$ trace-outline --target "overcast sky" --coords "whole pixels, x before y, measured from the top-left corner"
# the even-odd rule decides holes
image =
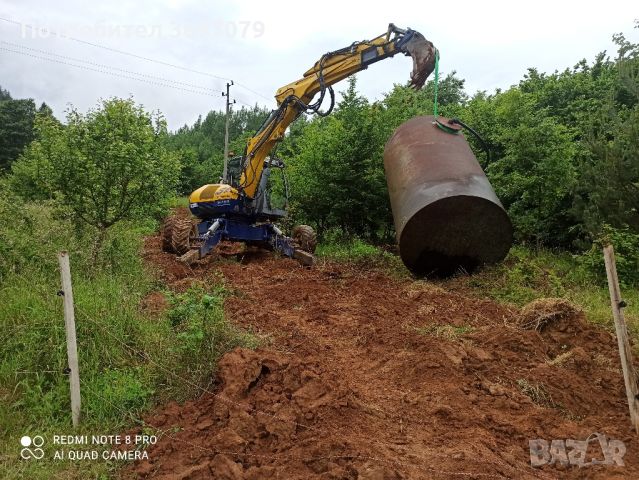
[[[150,110],[161,110],[172,130],[224,105],[221,93],[228,78],[235,81],[231,96],[240,104],[276,106],[272,98],[277,88],[299,78],[323,53],[384,33],[389,22],[420,31],[440,49],[442,74],[455,70],[466,80],[467,91],[503,89],[518,82],[530,66],[546,72],[571,67],[584,57],[590,61],[603,49],[614,55],[613,33],[624,32],[629,39],[639,43],[639,30],[634,28],[634,19],[639,18],[639,4],[636,0],[515,2],[498,0],[439,2],[432,1],[356,2],[347,0],[318,2],[251,0],[236,3],[198,0],[150,0],[95,2],[75,0],[0,0],[0,85],[17,98],[30,97],[50,105],[60,119],[70,103],[84,112],[101,98],[130,96]],[[378,99],[396,83],[405,83],[412,66],[410,58],[400,56],[376,64],[358,75],[358,89],[370,99]],[[173,67],[169,64],[209,74],[202,74]]]

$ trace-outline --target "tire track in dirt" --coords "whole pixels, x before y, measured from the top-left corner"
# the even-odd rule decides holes
[[[155,236],[147,241],[146,257],[173,288],[184,289],[194,281],[205,281],[220,271],[234,293],[225,304],[230,321],[268,336],[270,343],[254,352],[239,349],[224,356],[217,372],[217,392],[238,403],[230,406],[207,394],[182,406],[172,403],[146,418],[150,424],[180,430],[161,439],[149,453],[150,459],[132,466],[124,475],[149,478],[305,479],[310,478],[390,479],[411,478],[639,478],[638,445],[629,423],[614,337],[574,315],[549,326],[542,334],[517,328],[518,312],[490,301],[448,292],[427,282],[393,278],[377,271],[344,264],[322,263],[308,270],[295,262],[265,254],[248,254],[243,263],[209,259],[192,269],[177,264],[172,256],[157,251]],[[596,431],[627,442],[626,467],[592,466],[580,469],[549,466],[534,470],[530,465],[528,439],[585,439]],[[566,361],[551,364],[565,352]],[[531,388],[542,385],[537,396]]]

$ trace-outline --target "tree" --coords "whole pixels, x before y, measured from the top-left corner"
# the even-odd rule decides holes
[[[590,154],[585,158],[580,167],[583,172],[574,208],[582,217],[583,227],[592,238],[598,236],[606,224],[621,230],[630,227],[630,233],[639,234],[639,45],[628,42],[622,34],[613,37],[619,48],[614,67],[616,81],[611,90],[612,94],[600,106],[585,141]]]
[[[382,137],[378,133],[379,120],[366,99],[357,93],[355,77],[351,77],[347,89],[332,116],[315,119],[303,128],[301,137],[295,141],[295,156],[289,160],[293,204],[301,213],[302,219],[316,225],[320,234],[331,228],[339,228],[342,232],[375,239],[388,216],[389,207],[383,179],[383,167],[380,153]]]
[[[11,99],[8,92],[0,89],[0,171],[9,169],[11,164],[15,161],[23,150],[33,139],[33,125],[36,109],[33,99]]]
[[[200,118],[190,127],[185,125],[176,132],[169,135],[166,140],[167,147],[180,154],[184,167],[180,179],[179,192],[186,194],[207,183],[217,182],[222,173],[223,162],[225,120],[225,113],[217,111],[210,111],[204,119]],[[246,141],[260,126],[268,114],[268,110],[257,106],[232,110],[229,125],[229,137],[231,145],[231,150],[238,154],[242,154]]]
[[[520,88],[515,87],[488,97],[481,92],[471,100],[462,117],[480,133],[491,149],[491,163],[487,163],[484,156],[483,165],[492,185],[514,224],[518,240],[542,244],[569,245],[572,240],[570,228],[574,223],[570,213],[577,174],[575,166],[575,148],[572,132],[549,115],[547,109],[540,108],[535,94],[522,92]]]
[[[390,136],[395,129],[404,122],[416,116],[433,115],[434,111],[434,80],[430,79],[426,84],[424,88],[418,91],[406,86],[395,85],[392,91],[387,94],[381,103],[386,114],[380,120],[384,125],[385,135]],[[447,117],[459,116],[463,106],[467,103],[468,97],[464,90],[464,80],[457,77],[454,71],[438,81],[438,114]]]
[[[9,100],[11,100],[11,96],[8,90],[4,90],[0,85],[0,101]]]
[[[165,148],[163,140],[167,134],[165,121],[160,115],[147,113],[131,99],[112,98],[101,102],[97,108],[83,115],[73,108],[66,115],[67,124],[62,126],[46,115],[39,115],[37,124],[38,140],[34,141],[16,165],[15,174],[25,176],[45,175],[44,180],[39,177],[31,180],[59,198],[78,220],[98,229],[94,249],[94,260],[99,251],[108,229],[119,221],[137,216],[148,216],[159,212],[165,205],[165,201],[173,195],[180,168],[176,155]]]

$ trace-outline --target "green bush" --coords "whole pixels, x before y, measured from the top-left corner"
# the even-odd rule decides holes
[[[603,247],[607,245],[612,245],[615,252],[615,256],[616,266],[620,283],[622,286],[639,285],[639,235],[631,232],[628,228],[614,228],[608,225],[604,225],[601,233],[595,241],[589,251],[579,257],[581,264],[585,266],[592,275],[602,283],[606,282],[606,272],[604,259],[602,251]]]
[[[110,229],[122,221],[163,217],[175,192],[181,166],[177,155],[167,150],[164,143],[168,134],[164,118],[158,113],[148,113],[131,99],[113,98],[101,101],[98,106],[83,114],[72,108],[67,113],[65,126],[49,115],[38,115],[35,122],[37,137],[12,166],[13,175],[10,180],[14,190],[27,200],[54,199],[75,222],[98,232],[94,235],[92,258],[95,263]]]

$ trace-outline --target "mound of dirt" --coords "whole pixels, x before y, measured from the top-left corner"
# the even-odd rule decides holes
[[[176,426],[182,431],[171,435],[171,441],[162,443],[151,456],[170,457],[170,462],[146,462],[137,466],[137,474],[152,474],[161,478],[195,478],[192,467],[195,462],[203,478],[271,478],[281,460],[299,463],[300,472],[308,468],[318,473],[329,472],[337,478],[345,478],[348,472],[340,463],[339,451],[344,449],[343,445],[330,439],[316,438],[322,432],[317,428],[319,418],[336,418],[349,409],[350,393],[333,373],[324,371],[316,362],[303,360],[270,350],[251,351],[237,348],[220,361],[218,375],[219,388],[216,393],[208,394],[181,407],[174,404],[149,419],[149,423],[161,429],[170,429]],[[307,455],[309,445],[318,451],[314,458]],[[302,436],[317,439],[317,443],[308,440],[300,442]],[[198,446],[195,451],[183,447],[190,444]],[[292,473],[276,478],[297,478]],[[327,448],[332,455],[326,455]]]
[[[541,331],[549,324],[578,317],[582,313],[581,309],[566,299],[560,298],[541,298],[533,301],[522,308],[520,315],[519,324],[521,328]]]
[[[294,261],[266,255],[248,259],[248,263],[225,261],[198,266],[176,282],[174,289],[194,281],[213,281],[220,271],[236,293],[225,301],[226,316],[236,324],[269,336],[271,344],[255,351],[237,349],[221,359],[212,391],[183,405],[169,404],[145,419],[164,434],[149,452],[149,460],[130,465],[122,475],[135,478],[315,479],[586,478],[639,478],[639,445],[630,424],[614,336],[586,322],[582,313],[567,308],[544,323],[544,329],[523,330],[519,324],[527,311],[533,320],[558,310],[547,301],[520,312],[488,300],[449,292],[424,281],[403,280],[350,265],[323,263],[307,270]],[[597,431],[626,443],[625,467],[601,465],[584,467],[530,466],[529,439],[585,439]],[[158,264],[161,272],[173,272],[174,264]]]

